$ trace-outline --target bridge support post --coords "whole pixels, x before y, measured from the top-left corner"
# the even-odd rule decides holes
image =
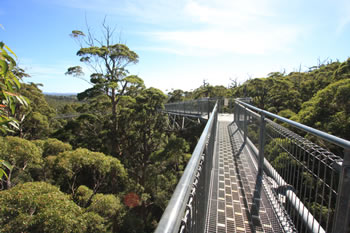
[[[345,149],[344,154],[343,162],[340,175],[338,190],[337,203],[335,211],[335,216],[333,226],[333,233],[350,233],[350,149]]]
[[[265,137],[265,118],[264,113],[261,113],[260,122],[259,139],[259,153],[258,170],[258,174],[261,175],[263,174],[264,159],[264,155]]]

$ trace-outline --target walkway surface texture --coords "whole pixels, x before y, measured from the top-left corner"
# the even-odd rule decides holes
[[[283,232],[283,231],[268,200],[263,186],[261,180],[257,175],[256,162],[248,151],[243,145],[243,140],[237,130],[236,124],[232,123],[233,116],[220,114],[218,121],[218,126],[215,151],[213,165],[209,205],[209,210],[206,228],[206,232],[228,232]]]

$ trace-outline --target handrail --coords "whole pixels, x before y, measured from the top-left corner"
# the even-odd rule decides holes
[[[202,158],[203,151],[204,151],[209,139],[208,135],[209,136],[213,127],[216,122],[217,108],[217,102],[213,109],[212,113],[198,142],[196,146],[181,178],[175,189],[175,190],[163,214],[161,219],[155,232],[158,233],[162,233],[179,232],[180,225],[185,212],[186,206],[187,206],[191,191],[197,171],[199,165]]]
[[[267,136],[265,129],[265,124],[268,124],[271,130],[269,134],[270,139],[283,137],[292,138],[291,143],[295,143],[294,147],[290,144],[286,146],[280,145],[280,149],[291,158],[285,160],[285,164],[280,169],[284,166],[283,176],[299,188],[300,196],[303,192],[302,200],[310,200],[311,196],[316,201],[314,206],[306,207],[293,190],[285,189],[285,195],[290,203],[296,210],[308,227],[311,232],[322,232],[330,230],[334,233],[350,233],[350,198],[349,194],[350,190],[350,141],[329,134],[258,108],[236,99],[236,103],[237,109],[235,117],[238,127],[243,129],[245,141],[250,141],[247,134],[253,133],[260,124],[259,150],[255,149],[255,153],[259,160],[265,161],[259,167],[264,166],[268,172],[281,187],[289,185],[277,172],[264,157],[265,136]],[[278,120],[303,131],[311,134],[321,139],[336,145],[344,149],[344,157],[342,158],[324,149],[266,118],[264,117],[268,117]],[[323,218],[320,209],[318,212],[317,221],[312,215],[307,208],[314,208],[313,212],[315,213],[315,208],[322,208],[323,204],[328,208],[327,219]],[[316,183],[308,188],[307,183],[303,184],[303,180],[309,176]],[[247,124],[255,125],[252,132],[247,131]],[[295,174],[301,174],[305,171],[304,178],[295,178]],[[310,190],[306,196],[307,189],[312,190],[312,186],[315,192],[311,195]],[[322,220],[326,225],[325,231],[320,224]],[[247,114],[257,119],[255,120],[247,119]],[[244,120],[240,117],[243,112]],[[277,133],[275,137],[271,132]],[[317,203],[318,199],[322,204]],[[251,146],[256,147],[250,142]],[[298,161],[299,157],[303,160]],[[286,162],[290,160],[295,162]],[[319,191],[322,193],[320,197]],[[334,215],[330,213],[334,211]]]
[[[235,100],[239,103],[248,108],[265,115],[279,120],[295,127],[308,133],[310,133],[325,140],[329,142],[337,145],[345,149],[350,149],[350,141],[348,141],[344,139],[338,137],[313,128],[294,121],[288,119],[269,112],[258,108],[246,103],[239,100]]]

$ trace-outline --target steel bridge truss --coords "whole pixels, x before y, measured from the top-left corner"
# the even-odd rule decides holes
[[[178,114],[173,112],[166,112],[166,113],[168,116],[168,126],[170,130],[183,130],[191,126],[203,123],[207,121],[208,120],[201,115],[182,114]]]

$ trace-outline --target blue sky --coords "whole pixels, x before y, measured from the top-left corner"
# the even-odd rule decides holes
[[[95,34],[100,37],[102,20],[106,17],[109,25],[116,28],[116,40],[120,38],[127,46],[138,54],[140,59],[139,63],[129,67],[130,73],[139,75],[148,87],[152,86],[164,90],[178,89],[189,90],[199,87],[205,80],[213,85],[229,85],[231,79],[235,79],[242,84],[247,78],[264,77],[270,72],[288,72],[304,70],[328,59],[343,61],[350,56],[350,1],[346,0],[224,0],[88,0],[0,0],[0,24],[5,28],[0,30],[0,40],[6,43],[18,56],[18,62],[32,77],[23,81],[29,82],[42,83],[44,92],[77,93],[89,88],[89,84],[79,79],[63,75],[69,66],[80,65],[79,58],[75,55],[79,47],[69,35],[73,29],[86,30],[85,18]]]

